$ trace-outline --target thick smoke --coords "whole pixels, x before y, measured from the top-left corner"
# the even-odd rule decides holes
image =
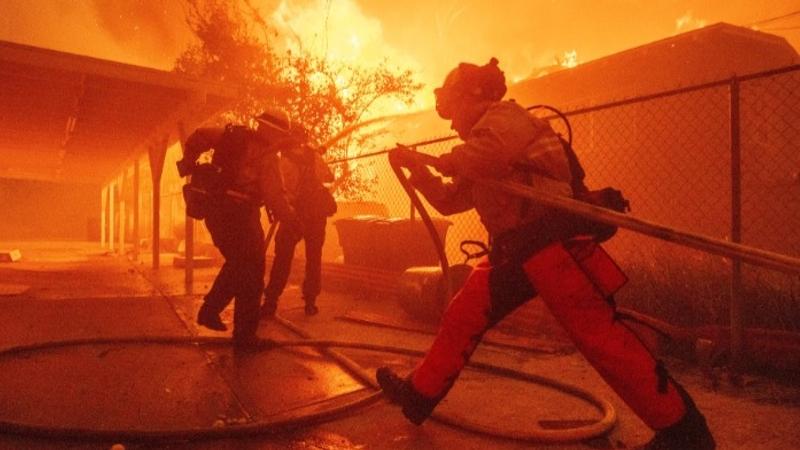
[[[185,23],[181,0],[156,1],[148,0],[93,0],[92,3],[95,10],[97,23],[114,42],[128,53],[136,55],[161,67],[169,68],[190,39],[191,35]]]
[[[585,62],[698,27],[723,21],[738,25],[745,25],[797,9],[797,0],[681,0],[646,2],[631,0],[599,0],[593,3],[582,0],[494,0],[436,0],[230,0],[251,3],[267,20],[274,20],[288,40],[301,38],[304,46],[325,52],[332,57],[348,58],[355,54],[365,62],[384,58],[419,71],[421,79],[429,86],[439,83],[449,69],[462,61],[481,63],[498,56],[508,78],[512,80],[534,75],[543,67],[552,66],[567,52],[576,51],[579,62]],[[1,0],[0,5],[0,39],[165,69],[171,68],[174,59],[192,39],[182,15],[186,0]],[[800,46],[800,33],[789,29],[775,32],[786,37],[796,47]],[[779,23],[786,28],[796,23],[788,19]],[[356,31],[356,39],[347,33]]]
[[[181,0],[152,1],[148,0],[55,0],[41,1],[12,0],[0,2],[0,39],[25,44],[133,64],[170,70],[176,56],[189,42],[190,34],[185,24]]]

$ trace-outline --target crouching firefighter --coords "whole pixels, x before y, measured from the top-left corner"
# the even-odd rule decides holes
[[[506,91],[505,78],[494,58],[484,66],[463,63],[448,74],[442,87],[435,90],[437,113],[446,119],[464,142],[436,159],[401,147],[389,153],[393,163],[405,166],[411,172],[410,181],[442,215],[453,214],[475,208],[491,238],[491,253],[477,264],[444,313],[437,336],[425,356],[407,377],[401,377],[385,367],[377,369],[377,380],[387,396],[401,407],[409,421],[421,425],[450,389],[486,331],[525,302],[538,295],[565,329],[578,349],[626,404],[656,433],[645,449],[712,449],[716,447],[705,420],[685,390],[672,379],[631,330],[616,319],[612,296],[628,280],[599,244],[599,235],[608,238],[607,227],[472,182],[476,177],[526,184],[553,195],[581,198],[584,193],[582,168],[570,157],[571,150],[546,123],[512,101],[501,101]],[[453,179],[445,183],[424,165],[428,163],[443,175]]]
[[[184,146],[184,158],[177,163],[180,176],[192,175],[192,182],[183,187],[188,213],[196,218],[203,218],[214,244],[221,252],[225,260],[197,315],[198,324],[217,331],[228,330],[218,315],[234,299],[233,338],[236,347],[250,347],[256,343],[261,293],[264,285],[265,251],[264,235],[260,220],[260,208],[265,205],[279,221],[296,222],[296,215],[288,201],[280,173],[278,152],[290,145],[293,138],[289,118],[283,111],[274,110],[255,117],[257,128],[230,124],[222,128],[200,128],[188,137]],[[211,163],[197,164],[198,156],[213,148]]]

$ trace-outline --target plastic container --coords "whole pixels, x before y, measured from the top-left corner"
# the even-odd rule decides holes
[[[425,226],[421,219],[413,220],[405,218],[391,218],[365,215],[339,219],[335,223],[341,247],[343,251],[344,263],[400,272],[414,266],[430,266],[438,264],[437,252]],[[433,223],[442,242],[446,242],[447,230],[453,223],[445,219],[434,218]]]

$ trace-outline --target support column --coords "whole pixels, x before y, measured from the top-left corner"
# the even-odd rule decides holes
[[[115,194],[116,186],[114,182],[109,183],[109,195],[108,199],[109,209],[109,226],[108,228],[109,232],[108,237],[109,247],[109,251],[114,251],[115,247],[115,225],[116,221],[115,212]]]
[[[149,147],[149,160],[152,178],[152,201],[153,205],[152,218],[152,255],[152,266],[154,270],[159,269],[160,263],[160,196],[161,191],[160,186],[162,171],[168,143],[168,136],[165,136]]]
[[[119,202],[118,206],[119,212],[119,224],[118,222],[119,230],[119,244],[120,254],[124,255],[126,250],[125,241],[127,215],[125,198],[124,193],[125,181],[125,173],[123,172],[119,178]]]
[[[100,235],[101,243],[101,247],[105,248],[106,244],[106,234],[107,212],[108,190],[107,185],[101,189],[101,214],[100,218],[101,222],[100,226],[101,236]]]
[[[133,257],[138,263],[139,253],[140,232],[139,227],[140,203],[140,172],[139,159],[138,157],[134,159],[132,195],[133,209],[132,239],[133,243]]]

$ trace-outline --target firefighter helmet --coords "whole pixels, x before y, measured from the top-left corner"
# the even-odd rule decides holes
[[[434,90],[436,98],[436,109],[441,118],[452,119],[454,113],[464,101],[498,101],[502,99],[506,92],[505,76],[498,66],[498,60],[493,57],[487,64],[480,66],[469,63],[461,63],[448,74],[442,86]]]
[[[292,123],[289,116],[284,109],[277,108],[269,108],[254,118],[259,123],[259,127],[266,126],[277,130],[284,133],[288,133],[292,128]]]

